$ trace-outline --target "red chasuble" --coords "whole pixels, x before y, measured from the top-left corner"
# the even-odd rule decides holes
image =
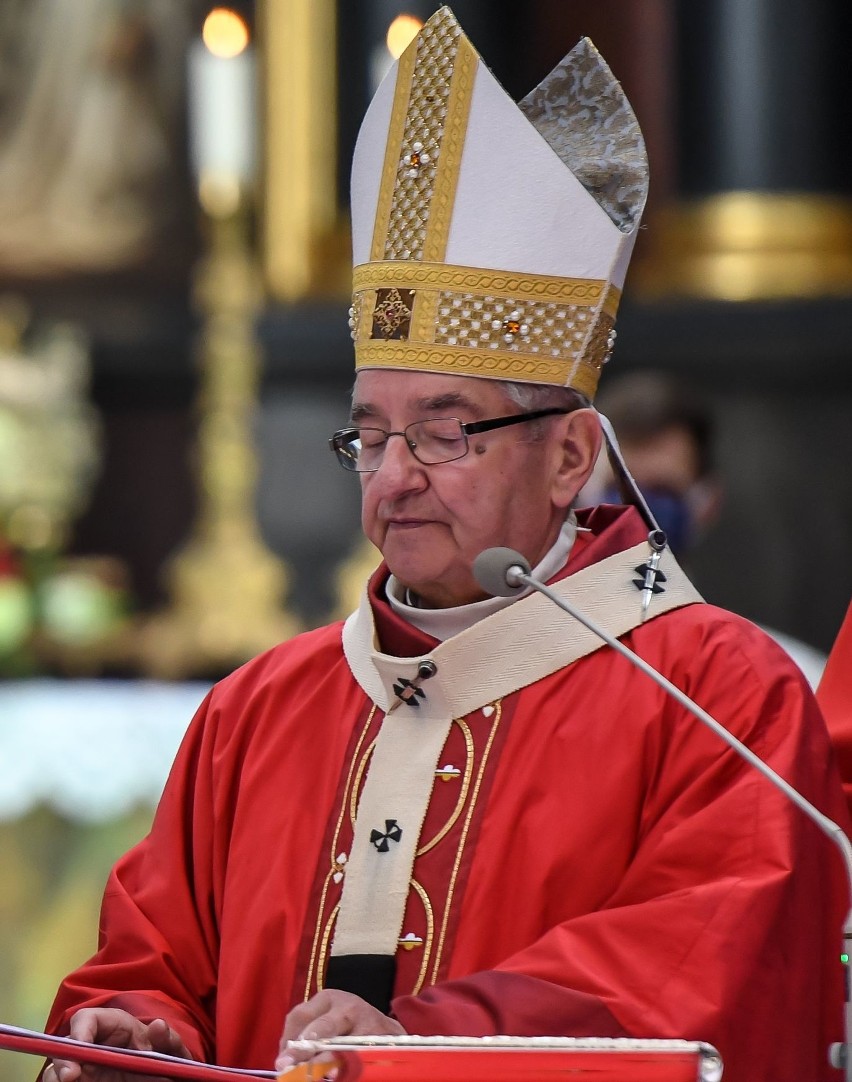
[[[830,733],[836,752],[843,785],[849,807],[852,812],[852,604],[850,604],[830,654],[816,694]]]
[[[826,1048],[841,1032],[840,928],[847,907],[841,862],[830,842],[773,787],[624,659],[604,647],[545,678],[452,722],[419,841],[397,957],[393,1012],[410,1034],[682,1037],[713,1042],[723,1054],[728,1082],[827,1080]],[[295,638],[244,666],[212,690],[186,734],[149,837],[119,862],[106,886],[98,954],[63,982],[48,1027],[61,1031],[76,1008],[101,1004],[122,1007],[143,1018],[163,1017],[180,1032],[194,1056],[228,1065],[270,1067],[287,1010],[323,986],[358,799],[382,716],[349,672],[338,624]],[[779,647],[750,623],[706,604],[693,604],[645,622],[623,640],[715,716],[829,816],[846,824],[844,801],[821,716],[803,677]],[[642,541],[645,532],[634,512],[600,508],[580,520],[592,529],[572,552],[569,573]],[[383,652],[403,658],[427,653],[435,643],[397,618],[382,599],[386,568],[372,580],[374,614]]]

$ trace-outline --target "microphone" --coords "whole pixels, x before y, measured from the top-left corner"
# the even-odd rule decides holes
[[[852,843],[839,825],[825,815],[719,722],[651,665],[545,584],[532,576],[529,562],[519,553],[506,547],[494,547],[481,552],[473,562],[473,574],[480,586],[491,595],[513,597],[527,588],[534,589],[548,598],[643,672],[685,709],[714,732],[742,758],[761,773],[830,838],[840,850],[849,883],[849,895],[852,902]],[[852,996],[846,969],[846,1001],[844,1009],[844,1040],[842,1044],[833,1044],[828,1052],[831,1066],[843,1070],[845,1082],[852,1082]],[[847,959],[852,953],[852,905],[843,924],[842,955]]]
[[[479,585],[490,595],[507,597],[516,595],[528,587],[518,578],[519,574],[530,575],[531,569],[529,562],[519,553],[507,547],[495,547],[483,551],[475,559],[473,565],[473,574]]]

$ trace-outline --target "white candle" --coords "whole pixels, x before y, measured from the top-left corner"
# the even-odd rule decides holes
[[[248,184],[254,179],[256,162],[256,81],[254,56],[250,46],[233,56],[215,55],[202,40],[190,44],[188,60],[189,86],[190,147],[193,170],[198,179]]]

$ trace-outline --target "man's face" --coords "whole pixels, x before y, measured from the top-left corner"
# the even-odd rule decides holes
[[[468,603],[485,596],[472,576],[471,563],[483,549],[500,544],[521,551],[534,566],[554,541],[581,480],[572,493],[567,485],[563,436],[570,418],[557,416],[544,421],[546,435],[536,441],[525,424],[469,437],[468,456],[456,461],[434,465],[419,464],[402,437],[390,437],[379,470],[362,476],[362,526],[367,537],[381,550],[393,574],[429,607],[446,607]],[[353,397],[352,419],[355,424],[399,432],[414,421],[451,415],[467,422],[523,412],[492,380],[422,373],[369,370],[358,374]]]

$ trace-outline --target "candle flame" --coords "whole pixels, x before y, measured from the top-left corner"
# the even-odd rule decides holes
[[[400,14],[394,18],[388,29],[386,40],[388,50],[394,59],[398,59],[423,26],[422,20],[409,14]]]
[[[246,24],[239,14],[229,8],[219,7],[210,11],[203,24],[202,37],[207,48],[216,56],[223,58],[232,58],[242,53],[249,43],[249,32]]]

